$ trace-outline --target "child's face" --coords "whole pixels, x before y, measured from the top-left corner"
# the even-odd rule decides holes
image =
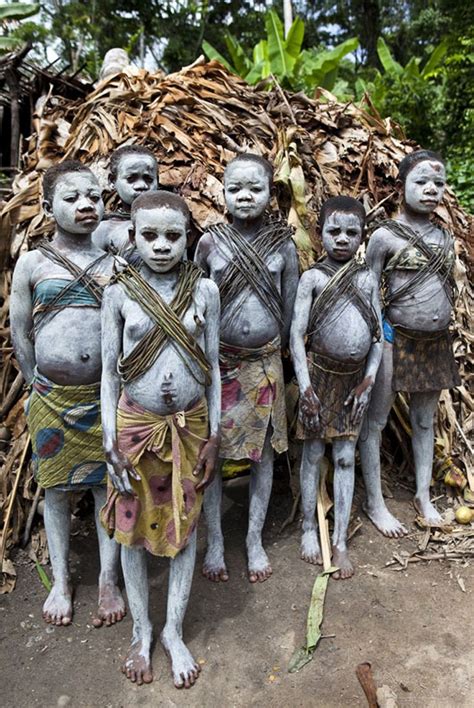
[[[176,266],[182,259],[186,248],[187,240],[187,223],[184,215],[180,210],[165,206],[147,209],[139,209],[135,215],[135,230],[134,241],[138,252],[142,259],[151,270],[157,273],[166,273]]]
[[[354,256],[361,243],[363,229],[358,215],[350,212],[335,211],[326,218],[322,230],[322,235],[323,245],[329,257],[336,261],[347,261]]]
[[[68,233],[89,235],[97,226],[103,216],[104,206],[99,185],[94,176],[84,172],[63,174],[56,182],[52,204],[45,202],[45,211],[53,216],[59,228]]]
[[[270,196],[270,189],[269,180],[264,168],[257,163],[246,161],[236,161],[226,168],[224,176],[224,187],[225,199],[228,210],[233,217],[242,220],[255,220],[262,216],[269,202]]]
[[[128,205],[132,204],[133,200],[141,194],[152,189],[157,190],[157,169],[155,160],[150,156],[138,153],[134,154],[125,155],[121,158],[117,167],[117,174],[115,182],[113,184],[122,202]]]
[[[446,182],[446,178],[444,165],[440,162],[428,160],[424,160],[416,164],[410,171],[406,177],[404,194],[405,196],[405,204],[414,211],[423,214],[429,214],[438,206],[442,199],[445,190]]]

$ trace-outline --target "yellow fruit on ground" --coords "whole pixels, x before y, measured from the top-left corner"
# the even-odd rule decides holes
[[[472,519],[473,515],[473,511],[469,507],[465,506],[461,506],[456,509],[455,516],[457,522],[461,524],[469,524]]]

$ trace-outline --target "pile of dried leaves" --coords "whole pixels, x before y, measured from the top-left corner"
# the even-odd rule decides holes
[[[343,193],[362,199],[372,221],[393,214],[397,207],[396,174],[400,159],[414,147],[392,123],[351,104],[341,104],[323,90],[316,100],[276,88],[269,91],[252,88],[216,63],[198,64],[167,77],[132,69],[103,81],[85,100],[71,101],[50,94],[38,102],[34,133],[30,139],[23,160],[23,170],[14,183],[13,194],[0,215],[3,238],[0,243],[1,285],[4,303],[0,311],[0,334],[4,365],[0,383],[6,421],[3,436],[12,438],[3,454],[5,463],[0,476],[0,508],[4,516],[10,501],[13,507],[9,527],[4,529],[0,546],[0,567],[6,546],[17,543],[33,497],[27,464],[19,465],[28,442],[20,395],[22,381],[13,358],[7,320],[8,296],[12,267],[20,252],[53,229],[41,209],[41,176],[46,168],[62,158],[78,158],[92,166],[106,188],[106,165],[111,151],[121,144],[136,142],[151,148],[159,160],[161,185],[175,189],[185,197],[192,213],[194,236],[221,219],[224,208],[222,185],[223,167],[237,152],[250,151],[269,157],[276,167],[276,193],[273,204],[293,223],[302,267],[307,267],[320,250],[316,227],[319,208],[324,198]],[[454,464],[465,474],[470,463],[465,438],[474,416],[474,407],[468,388],[473,339],[468,327],[473,294],[466,276],[473,241],[468,239],[469,221],[449,189],[438,215],[440,222],[456,235],[458,257],[456,274],[459,290],[456,311],[455,352],[465,384],[456,391],[443,393],[438,420],[438,446],[440,463],[448,469]],[[399,444],[408,451],[407,419],[403,400],[392,426]],[[108,192],[105,202],[113,207],[114,196]],[[11,500],[16,485],[20,492]]]

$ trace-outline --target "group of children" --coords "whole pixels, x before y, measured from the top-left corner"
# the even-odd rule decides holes
[[[403,202],[398,220],[385,222],[370,238],[366,261],[356,256],[364,235],[365,212],[361,203],[350,197],[330,198],[323,205],[319,221],[325,256],[299,278],[297,253],[289,226],[267,215],[274,175],[270,162],[255,154],[240,154],[226,166],[224,176],[225,200],[231,223],[213,225],[200,238],[193,263],[186,254],[190,214],[184,199],[170,192],[157,190],[157,162],[148,149],[129,145],[113,153],[109,177],[121,200],[121,209],[103,218],[102,192],[90,168],[69,160],[48,169],[43,180],[44,211],[57,223],[54,238],[20,257],[14,273],[11,297],[11,327],[16,358],[31,392],[26,407],[36,479],[45,490],[45,524],[55,582],[43,609],[44,620],[60,626],[72,622],[72,591],[68,567],[70,518],[68,490],[93,489],[101,564],[97,626],[115,623],[126,611],[117,582],[119,550],[133,625],[132,644],[121,670],[135,683],[151,682],[152,627],[148,611],[146,552],[170,558],[167,616],[160,640],[170,658],[176,687],[190,687],[200,670],[182,639],[182,625],[191,587],[196,551],[196,528],[203,503],[209,540],[202,573],[212,581],[228,581],[221,524],[222,459],[251,461],[247,546],[249,582],[264,582],[273,572],[261,538],[272,487],[274,453],[285,452],[288,442],[281,350],[290,348],[300,394],[296,437],[303,441],[301,484],[303,518],[301,557],[309,563],[321,563],[315,515],[319,465],[327,442],[333,443],[335,512],[332,563],[339,568],[333,577],[348,578],[355,572],[347,554],[347,531],[353,494],[355,451],[363,420],[367,429],[359,446],[367,490],[366,513],[386,536],[400,536],[407,531],[386,509],[380,489],[380,435],[397,389],[411,392],[414,459],[417,479],[416,507],[432,524],[440,519],[429,498],[433,441],[433,418],[440,389],[459,383],[449,340],[453,239],[428,219],[442,197],[445,181],[442,159],[424,150],[402,160]],[[379,289],[383,279],[384,321],[381,316]]]

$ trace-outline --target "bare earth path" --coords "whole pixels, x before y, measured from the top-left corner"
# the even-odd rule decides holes
[[[396,694],[398,705],[420,707],[473,706],[474,651],[473,566],[462,568],[436,562],[413,564],[407,571],[395,572],[384,566],[395,550],[413,550],[414,540],[384,540],[364,516],[362,528],[349,544],[357,573],[351,581],[330,581],[322,633],[336,636],[322,639],[312,663],[297,674],[287,674],[287,665],[295,647],[302,644],[309,598],[317,570],[299,559],[299,530],[296,523],[281,536],[276,533],[288,511],[288,496],[273,493],[265,539],[274,572],[269,581],[251,586],[245,576],[244,540],[246,524],[244,484],[227,491],[224,530],[228,543],[228,562],[231,578],[227,584],[212,584],[200,575],[204,544],[205,523],[201,523],[197,565],[190,604],[185,622],[185,636],[191,650],[203,669],[196,686],[188,691],[177,691],[173,686],[167,660],[159,643],[155,645],[153,656],[155,682],[149,686],[135,687],[120,674],[120,661],[131,639],[131,620],[129,616],[116,627],[93,629],[91,621],[96,602],[97,552],[93,533],[76,535],[72,544],[74,578],[80,582],[76,595],[76,611],[72,627],[48,628],[40,618],[45,592],[32,565],[18,565],[18,587],[10,596],[0,596],[0,704],[5,708],[66,705],[111,708],[134,706],[192,706],[209,708],[241,706],[326,707],[368,705],[355,675],[356,666],[363,661],[371,661],[377,685],[387,684]],[[157,635],[164,621],[167,563],[160,561],[151,565],[151,611]],[[389,505],[413,531],[413,515],[406,491],[397,490]],[[463,578],[467,592],[463,594],[456,577]],[[360,510],[360,491],[354,507]],[[91,527],[88,520],[82,524],[86,531]]]

